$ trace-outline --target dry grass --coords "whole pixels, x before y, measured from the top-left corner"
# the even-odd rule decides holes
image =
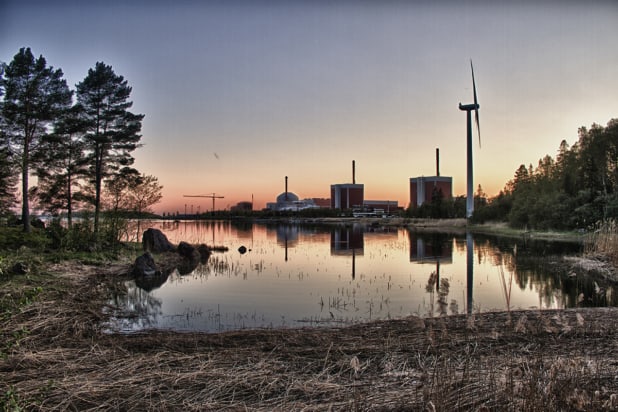
[[[602,256],[608,259],[612,263],[614,267],[618,267],[618,222],[615,220],[606,220],[598,225],[592,233],[586,238],[586,254],[594,256]]]
[[[109,276],[95,275],[83,267],[80,274],[65,280],[75,286],[63,296],[50,296],[29,306],[0,325],[0,335],[3,340],[16,339],[0,363],[0,402],[13,402],[26,409],[50,411],[63,410],[270,410],[436,410],[616,410],[618,406],[618,363],[615,358],[618,342],[618,311],[614,309],[508,312],[421,319],[414,317],[342,328],[247,331],[215,334],[153,332],[128,335],[103,334],[99,329]],[[14,333],[24,331],[17,340]]]

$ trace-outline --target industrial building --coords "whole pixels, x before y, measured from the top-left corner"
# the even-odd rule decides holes
[[[410,206],[420,206],[424,203],[431,203],[435,195],[439,195],[444,199],[448,199],[452,198],[452,177],[440,176],[439,163],[439,149],[436,149],[436,176],[425,176],[410,178]]]
[[[378,215],[389,215],[398,211],[399,211],[398,201],[384,200],[364,200],[363,205],[363,209],[372,211]]]
[[[355,162],[353,159],[352,164],[352,183],[336,184],[331,185],[331,208],[345,210],[347,209],[362,208],[364,203],[364,184],[356,184],[355,179]]]
[[[364,184],[333,184],[331,187],[331,208],[346,210],[344,209],[362,208],[364,201]]]
[[[289,177],[285,176],[285,191],[276,197],[276,202],[271,202],[267,203],[266,208],[275,211],[295,211],[314,208],[318,208],[321,207],[315,204],[313,199],[306,199],[300,200],[298,196],[292,192],[288,192],[288,178]]]

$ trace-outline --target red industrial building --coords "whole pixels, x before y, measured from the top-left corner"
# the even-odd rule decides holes
[[[452,198],[452,177],[431,176],[427,177],[422,177],[410,178],[410,206],[420,206],[424,203],[431,203],[434,193],[441,193],[441,197],[444,199],[448,199]]]
[[[364,201],[364,184],[333,184],[331,187],[331,208],[346,210],[344,209],[362,208]]]
[[[410,206],[420,206],[424,203],[431,203],[435,193],[435,195],[439,195],[444,199],[452,199],[452,177],[446,177],[440,176],[439,157],[439,149],[436,147],[436,176],[434,176],[410,178]]]
[[[355,162],[353,159],[352,164],[352,183],[340,184],[335,184],[331,185],[331,208],[346,210],[346,209],[363,208],[364,200],[364,184],[356,184],[355,179]]]

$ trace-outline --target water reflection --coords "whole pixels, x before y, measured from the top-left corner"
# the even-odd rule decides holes
[[[356,276],[356,256],[363,256],[364,252],[364,232],[363,227],[359,224],[355,224],[351,226],[342,226],[333,228],[331,232],[330,251],[330,255],[334,257],[351,257],[351,266],[352,264],[351,275],[353,281]]]
[[[277,244],[284,248],[285,252],[285,261],[288,262],[288,249],[297,245],[299,237],[299,233],[300,229],[299,226],[287,225],[279,225],[274,229],[276,233]]]
[[[579,245],[532,241],[528,239],[508,239],[468,234],[419,233],[401,228],[355,225],[338,226],[266,225],[247,222],[193,222],[150,222],[153,227],[161,228],[174,244],[183,241],[228,247],[230,252],[213,254],[207,262],[202,262],[189,274],[182,276],[176,271],[161,279],[134,282],[126,285],[127,295],[118,295],[113,303],[136,315],[119,327],[128,330],[139,330],[146,327],[211,331],[247,328],[339,325],[378,319],[404,317],[413,314],[427,316],[523,308],[553,308],[616,305],[616,297],[612,287],[571,276],[554,264],[560,255],[580,253]],[[237,251],[241,244],[248,249],[243,255]]]

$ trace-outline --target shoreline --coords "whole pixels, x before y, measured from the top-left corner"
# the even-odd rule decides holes
[[[19,407],[30,410],[149,410],[158,409],[209,410],[416,410],[434,407],[438,410],[569,409],[600,410],[618,407],[618,364],[613,362],[618,334],[618,308],[534,309],[463,314],[423,318],[417,316],[338,327],[245,330],[215,333],[181,332],[150,330],[133,334],[105,333],[100,326],[111,314],[106,310],[110,289],[129,267],[125,261],[98,267],[71,261],[49,266],[44,293],[9,318],[0,322],[4,354],[0,356],[1,392]]]
[[[97,265],[71,261],[47,264],[38,278],[15,277],[8,281],[13,288],[23,287],[24,297],[39,287],[41,291],[22,302],[12,315],[0,317],[0,407],[13,405],[26,410],[249,410],[521,410],[614,410],[618,408],[618,365],[613,361],[618,337],[618,308],[593,308],[508,310],[429,317],[412,316],[343,326],[245,330],[211,333],[148,330],[134,333],[107,333],[102,325],[113,315],[109,300],[112,291],[130,270],[131,256]],[[415,223],[414,230],[466,230],[466,226],[429,220]],[[598,261],[588,262],[562,262],[577,268],[577,276],[589,276],[599,268]],[[0,295],[6,296],[7,285],[0,283]],[[332,219],[328,224],[343,224]]]
[[[387,217],[300,217],[246,218],[203,219],[202,221],[246,221],[263,224],[283,223],[294,224],[343,225],[359,224],[367,226],[401,227],[419,231],[437,231],[460,234],[469,231],[474,233],[515,238],[533,239],[553,241],[584,242],[587,233],[583,231],[545,231],[511,228],[505,223],[497,222],[478,224],[473,224],[462,218],[446,219]],[[156,220],[168,221],[168,219],[151,219]]]

